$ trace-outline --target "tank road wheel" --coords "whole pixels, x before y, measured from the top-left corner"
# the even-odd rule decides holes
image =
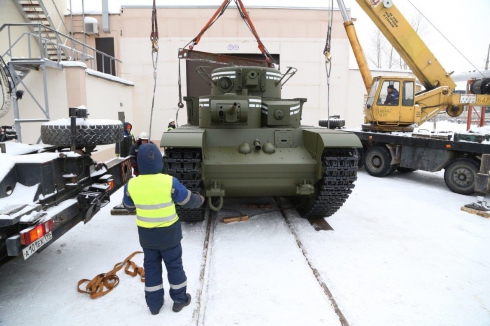
[[[448,188],[452,191],[456,193],[466,195],[470,195],[474,193],[474,186],[477,174],[479,170],[479,165],[477,161],[471,159],[465,158],[460,158],[453,161],[445,170],[444,176],[445,182]]]
[[[163,160],[166,173],[175,177],[189,190],[194,193],[200,193],[202,188],[201,173],[202,154],[201,149],[190,148],[182,149],[176,149],[166,148]],[[203,221],[205,217],[206,208],[206,202],[200,208],[190,209],[185,209],[178,205],[176,205],[177,213],[181,221],[190,223]]]
[[[303,196],[297,197],[298,205],[298,211],[303,218],[322,218],[331,216],[341,207],[348,197],[354,187],[354,182],[357,178],[358,162],[358,157],[355,149],[325,149],[322,156],[322,164],[324,168],[323,178],[316,183],[315,188],[315,194],[308,196]]]
[[[409,168],[403,167],[398,166],[397,169],[398,172],[401,173],[408,173],[416,171],[416,169]]]
[[[90,119],[85,120],[83,125],[76,125],[76,146],[80,147],[102,145],[115,143],[119,141],[123,138],[124,132],[123,126],[121,122],[117,120],[100,120],[95,124],[90,124]],[[57,121],[47,122],[41,126],[41,138],[43,143],[63,147],[70,147],[70,140],[71,128],[69,119],[63,119],[62,122]]]
[[[390,165],[391,157],[389,151],[386,147],[379,146],[375,146],[368,149],[365,155],[365,168],[368,173],[373,176],[378,177],[384,177],[388,175],[392,172],[392,166]]]

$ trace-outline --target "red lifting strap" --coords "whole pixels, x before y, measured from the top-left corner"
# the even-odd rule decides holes
[[[241,15],[246,24],[249,28],[256,39],[258,47],[262,54],[266,57],[266,61],[270,63],[275,61],[274,60],[263,44],[248,14],[246,9],[241,0],[234,0]],[[191,51],[194,46],[198,44],[200,40],[203,35],[217,20],[224,12],[227,8],[231,1],[232,0],[224,0],[220,7],[217,10],[208,22],[202,29],[196,37],[188,44]]]
[[[232,0],[224,0],[220,7],[219,7],[215,13],[208,22],[203,28],[197,36],[192,40],[193,45],[197,45],[199,42],[202,36],[217,19],[218,17],[222,15],[228,6],[231,1]]]

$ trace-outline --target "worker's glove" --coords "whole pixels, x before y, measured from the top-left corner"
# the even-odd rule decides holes
[[[201,199],[201,204],[199,205],[203,205],[203,204],[205,200],[205,198],[201,195],[199,195]]]

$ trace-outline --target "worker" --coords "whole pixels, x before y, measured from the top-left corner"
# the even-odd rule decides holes
[[[176,212],[175,203],[187,208],[198,208],[204,201],[203,196],[193,194],[174,177],[160,173],[163,167],[161,151],[153,144],[143,144],[139,147],[138,162],[140,176],[132,179],[125,185],[123,202],[126,209],[136,211],[139,240],[144,252],[145,286],[145,298],[150,311],[154,315],[158,314],[164,302],[164,292],[162,278],[162,258],[166,266],[168,279],[170,286],[170,297],[174,302],[172,310],[178,312],[191,303],[191,295],[187,293],[187,280],[182,263],[182,248],[181,244],[182,234],[180,221]]]
[[[398,105],[399,93],[400,92],[396,89],[395,89],[393,85],[389,85],[387,88],[387,92],[388,94],[384,103],[386,105]]]
[[[172,117],[169,121],[168,127],[167,131],[170,131],[176,128],[175,121]]]
[[[137,140],[133,145],[130,150],[129,157],[130,155],[131,164],[133,168],[133,174],[136,176],[140,175],[139,174],[138,161],[138,156],[139,148],[142,144],[151,143],[151,142],[147,133],[145,132],[141,132]]]
[[[119,157],[119,156],[124,157],[128,156],[129,154],[130,149],[135,142],[135,140],[134,136],[132,132],[132,127],[131,123],[125,121],[124,126],[124,137],[122,141],[116,143],[116,156]]]

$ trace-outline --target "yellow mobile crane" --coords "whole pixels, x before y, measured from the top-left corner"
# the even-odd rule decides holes
[[[371,77],[362,49],[356,36],[352,20],[348,17],[343,0],[338,0],[347,33],[356,57],[368,94],[368,99],[364,108],[365,122],[361,129],[372,131],[413,131],[415,125],[419,126],[443,110],[453,117],[459,116],[462,112],[465,105],[485,106],[490,105],[490,87],[481,87],[484,81],[478,81],[474,88],[477,94],[463,95],[454,93],[456,84],[442,66],[391,0],[355,0],[367,14],[411,69],[419,81],[426,89],[422,92],[414,94],[415,78]],[[391,104],[385,104],[386,90],[389,85],[393,85],[399,92],[399,100]]]
[[[397,170],[401,172],[411,172],[417,169],[434,172],[445,169],[445,181],[448,188],[457,193],[472,194],[482,154],[490,154],[490,145],[482,144],[483,136],[479,139],[463,134],[448,135],[443,138],[422,138],[410,133],[415,127],[419,126],[443,110],[453,117],[460,116],[465,105],[490,106],[490,79],[483,79],[475,82],[471,90],[473,94],[455,94],[456,84],[422,40],[391,0],[355,0],[357,2],[404,60],[425,88],[423,92],[415,93],[415,78],[386,76],[372,78],[361,46],[357,38],[353,22],[348,15],[343,0],[337,0],[344,21],[344,25],[363,79],[368,95],[364,108],[364,123],[361,131],[354,131],[361,140],[364,150],[360,153],[367,172],[373,176],[382,177],[392,174]]]

